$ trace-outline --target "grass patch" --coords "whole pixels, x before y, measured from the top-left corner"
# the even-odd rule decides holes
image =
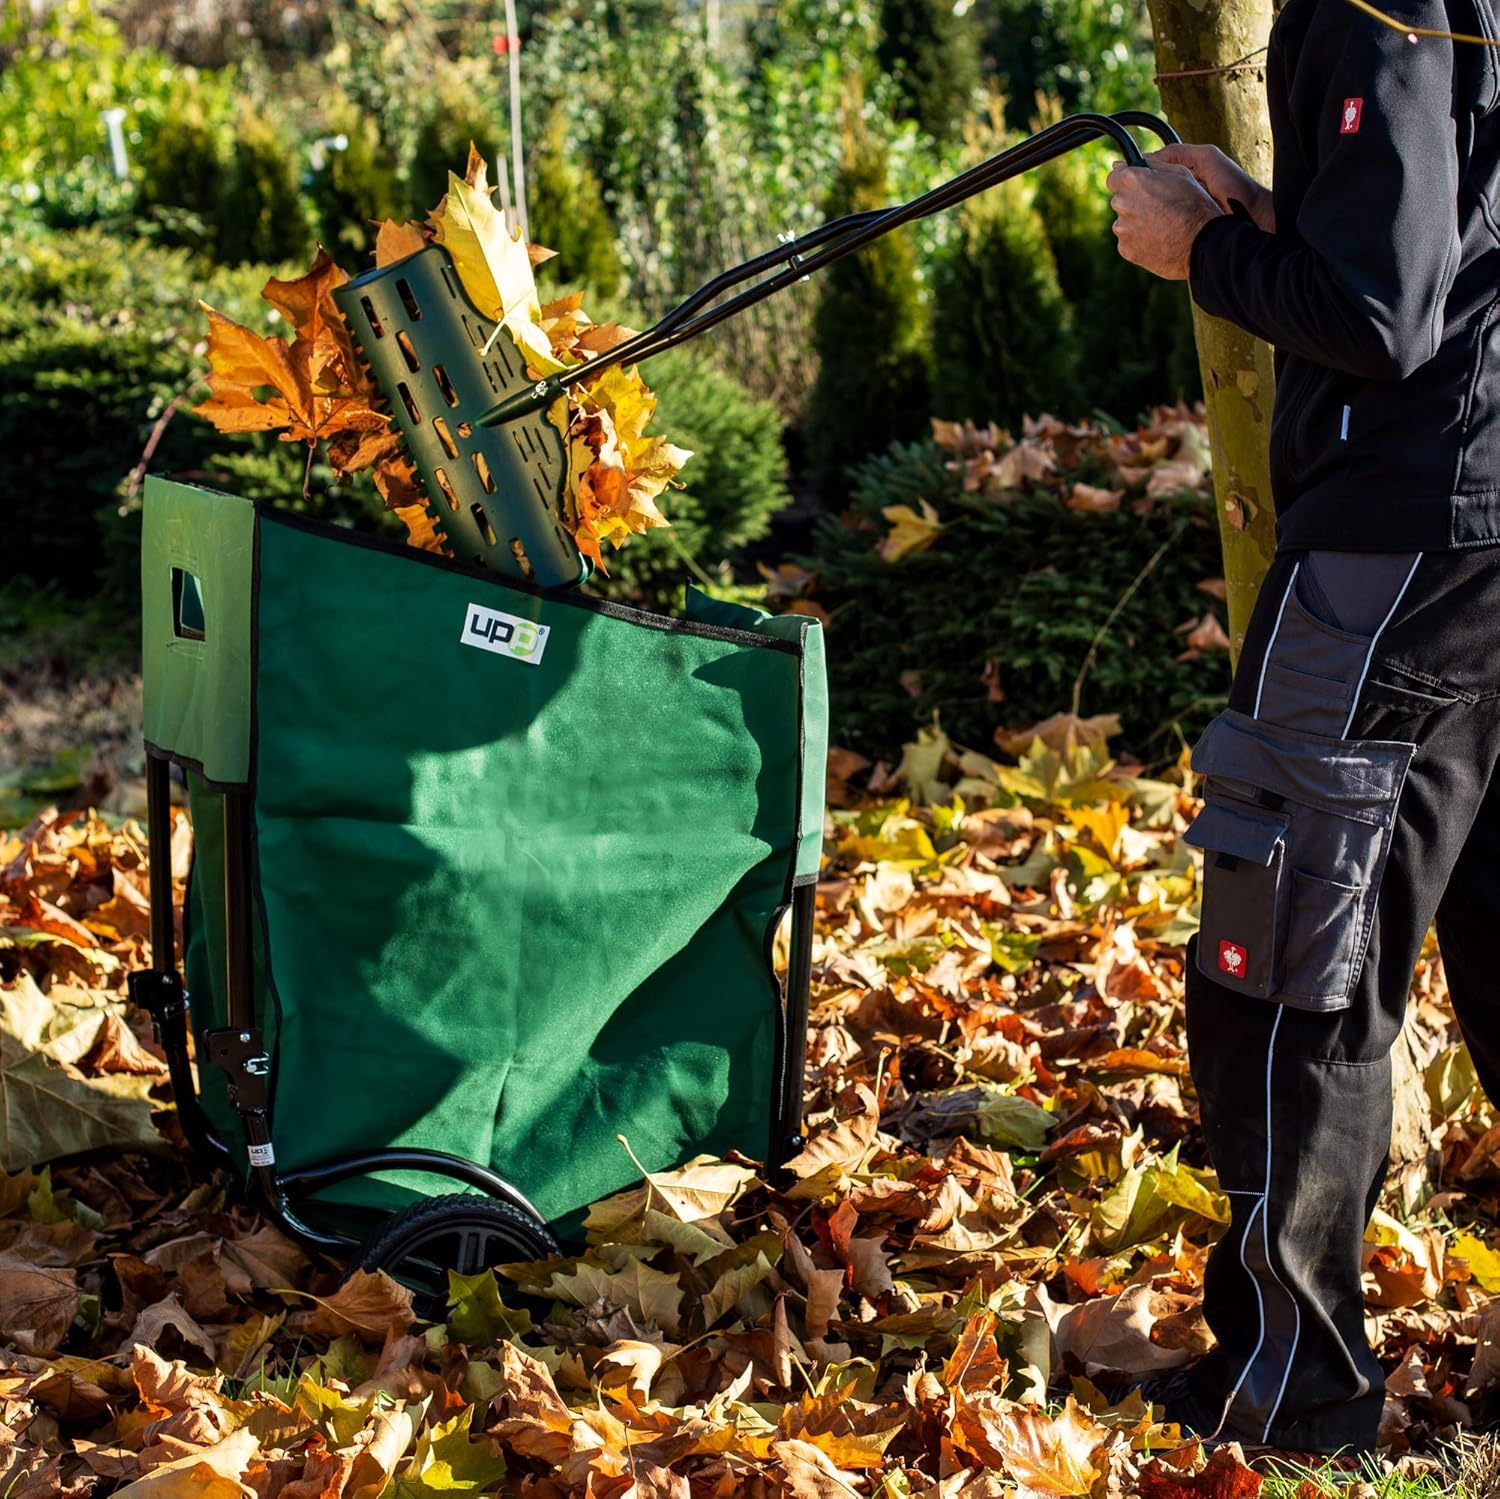
[[[1320,1496],[1366,1499],[1500,1499],[1500,1440],[1484,1437],[1468,1437],[1458,1445],[1446,1448],[1418,1469],[1401,1462],[1393,1467],[1379,1458],[1367,1457],[1351,1469],[1334,1458],[1311,1466],[1283,1458],[1268,1458],[1263,1469],[1264,1483],[1258,1499],[1315,1499]]]

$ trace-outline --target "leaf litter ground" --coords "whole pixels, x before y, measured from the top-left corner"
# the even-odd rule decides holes
[[[1181,765],[1157,779],[1108,758],[1100,724],[1056,719],[1011,763],[956,748],[934,729],[860,790],[833,776],[829,863],[820,888],[804,1151],[774,1186],[751,1160],[696,1160],[593,1207],[586,1243],[566,1258],[453,1278],[445,1322],[416,1320],[409,1294],[390,1280],[308,1257],[196,1167],[185,1151],[148,1019],[125,1001],[125,975],[148,960],[145,839],[135,822],[49,811],[0,843],[0,1443],[0,1493],[11,1499],[94,1494],[321,1499],[486,1492],[621,1499],[717,1495],[1150,1496],[1494,1495],[1496,1451],[1473,1433],[1493,1422],[1500,1363],[1500,1131],[1459,1045],[1436,953],[1424,955],[1413,985],[1397,1168],[1366,1242],[1368,1325],[1390,1375],[1383,1462],[1350,1471],[1275,1464],[1232,1448],[1206,1454],[1135,1399],[1112,1409],[1093,1381],[1181,1368],[1209,1344],[1200,1309],[1204,1257],[1228,1218],[1199,1135],[1182,1031],[1183,945],[1193,926],[1197,874],[1181,834],[1195,806]],[[171,853],[179,897],[191,838],[179,819]]]

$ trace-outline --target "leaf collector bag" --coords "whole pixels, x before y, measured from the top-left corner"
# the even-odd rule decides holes
[[[640,1176],[619,1135],[647,1169],[663,1169],[699,1152],[776,1155],[772,1132],[801,1069],[783,1065],[785,1014],[771,940],[795,887],[817,879],[827,732],[821,628],[805,616],[772,617],[692,592],[681,621],[522,583],[185,484],[148,478],[143,535],[144,697],[147,750],[186,769],[197,846],[185,917],[185,969],[201,1060],[204,1032],[226,1025],[223,810],[225,796],[249,796],[254,1008],[270,1061],[268,1112],[277,1166],[291,1170],[347,1154],[392,1147],[445,1151],[494,1168],[559,1225]],[[322,1194],[325,1219],[357,1222],[444,1189],[427,1174],[388,1171],[343,1182]],[[243,1138],[220,1072],[201,1067],[203,1109],[226,1141]]]

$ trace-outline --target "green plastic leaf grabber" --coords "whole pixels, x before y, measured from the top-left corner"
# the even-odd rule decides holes
[[[563,436],[540,409],[499,427],[481,426],[478,419],[488,408],[535,385],[511,334],[478,312],[465,293],[446,248],[432,244],[412,255],[352,279],[332,293],[392,417],[398,425],[431,518],[448,555],[545,588],[575,587],[590,571],[565,525],[567,454]]]

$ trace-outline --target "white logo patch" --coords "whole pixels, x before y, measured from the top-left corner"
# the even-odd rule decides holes
[[[530,664],[540,664],[551,627],[481,605],[470,603],[461,637],[462,643],[509,657]]]

